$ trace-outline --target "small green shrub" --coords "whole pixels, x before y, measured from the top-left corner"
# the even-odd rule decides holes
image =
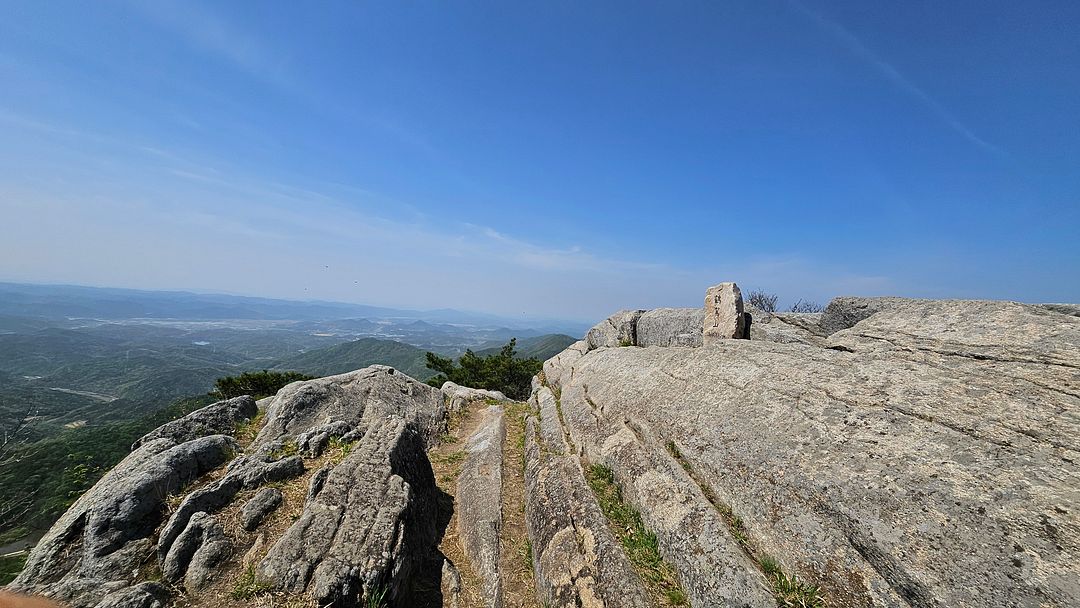
[[[439,374],[426,382],[430,385],[438,387],[448,380],[467,387],[501,391],[510,399],[521,400],[527,398],[531,389],[531,378],[542,370],[542,362],[535,357],[524,359],[516,357],[516,339],[511,339],[499,353],[481,357],[469,349],[455,362],[452,358],[440,356],[431,352],[426,353],[426,366]]]
[[[273,395],[286,385],[296,381],[313,379],[315,377],[292,371],[283,372],[263,370],[258,372],[245,372],[238,375],[219,378],[215,381],[215,389],[211,394],[221,399],[228,399],[244,395],[249,395],[257,399]]]

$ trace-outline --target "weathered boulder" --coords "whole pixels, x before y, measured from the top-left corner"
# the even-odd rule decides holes
[[[552,386],[558,386],[559,378],[563,373],[572,373],[573,363],[589,351],[588,341],[580,340],[572,344],[558,354],[544,362],[543,367],[543,373],[548,384]],[[535,386],[540,386],[538,381]]]
[[[750,321],[745,313],[741,291],[734,282],[724,282],[707,289],[705,296],[703,334],[703,345],[709,345],[718,340],[731,339],[749,339]]]
[[[821,313],[766,312],[747,305],[746,312],[752,319],[750,330],[750,339],[754,340],[784,343],[798,343],[819,346],[824,346],[826,341],[825,331],[820,328]]]
[[[708,508],[732,514],[755,559],[770,555],[789,573],[821,587],[831,606],[1070,606],[1080,604],[1080,518],[1080,414],[1080,319],[1041,307],[1004,302],[908,301],[881,309],[832,334],[825,346],[725,339],[705,349],[597,349],[575,359],[571,371],[560,369],[561,411],[572,440],[588,459],[609,464],[626,495],[660,539],[662,554],[676,566],[689,594],[725,579],[737,590],[740,567],[746,581],[755,578],[735,556],[725,554],[724,531],[709,522]],[[716,577],[695,577],[707,559],[716,559]],[[675,458],[701,491],[680,479],[671,459]]]
[[[74,503],[41,540],[31,553],[24,569],[11,585],[12,590],[38,593],[69,603],[74,607],[93,606],[101,601],[110,593],[130,585],[135,572],[153,550],[152,534],[164,515],[166,498],[199,476],[224,463],[240,449],[230,436],[212,435],[178,444],[167,438],[151,439],[134,451]]]
[[[243,489],[255,489],[263,484],[291,479],[304,473],[304,465],[300,456],[292,456],[276,461],[266,449],[249,456],[240,456],[230,463],[224,476],[197,489],[185,496],[158,535],[157,550],[159,561],[163,562],[176,539],[188,525],[190,518],[198,512],[212,513],[231,503],[234,497]]]
[[[232,434],[237,423],[247,420],[255,416],[258,410],[254,399],[249,396],[241,396],[231,399],[217,402],[195,411],[179,419],[166,423],[135,441],[131,448],[133,450],[150,441],[161,438],[167,438],[178,444],[208,435],[219,434]]]
[[[637,319],[635,345],[644,347],[651,346],[685,346],[692,347],[701,346],[705,314],[704,308],[659,308],[646,311]]]
[[[1073,316],[1080,317],[1080,304],[1054,303],[1046,303],[1037,305],[1048,310],[1062,314]]]
[[[215,435],[186,439],[213,430],[232,430],[236,422],[249,415],[254,402],[246,398],[219,403],[155,430],[139,442],[137,448],[72,506],[32,552],[13,589],[49,596],[77,608],[154,607],[170,601],[168,590],[147,580],[156,551],[164,581],[182,584],[194,602],[210,601],[208,594],[221,594],[228,579],[240,576],[239,569],[280,562],[265,557],[268,549],[310,566],[310,577],[301,588],[340,606],[358,600],[352,592],[368,593],[384,585],[402,605],[410,603],[405,590],[424,587],[415,581],[416,573],[438,560],[436,530],[439,521],[434,482],[424,449],[446,431],[447,413],[441,392],[381,365],[347,374],[289,385],[274,397],[260,402],[265,406],[265,425],[246,449],[229,436]],[[247,534],[282,495],[278,489],[263,488],[248,505],[237,504],[238,497],[271,483],[309,483],[312,490],[299,523],[282,537],[276,529]],[[332,437],[359,443],[320,461],[321,470],[308,482],[293,479],[306,473],[305,459],[318,458]],[[355,510],[352,516],[330,521],[343,509]],[[180,491],[191,482],[199,482],[185,494]]]
[[[266,408],[266,423],[252,444],[256,449],[286,438],[296,438],[303,433],[333,422],[343,422],[364,432],[375,422],[390,416],[406,419],[415,425],[423,440],[432,446],[446,429],[446,411],[440,391],[386,366],[374,365],[354,372],[289,384],[278,392]]]
[[[540,439],[546,450],[559,455],[564,455],[572,452],[566,438],[564,428],[560,420],[561,416],[556,396],[548,386],[539,386],[529,401],[539,418],[537,429]]]
[[[329,471],[320,491],[304,507],[302,515],[271,547],[257,569],[261,579],[279,589],[293,593],[306,593],[322,605],[354,605],[364,598],[385,589],[391,602],[408,592],[408,582],[427,561],[436,544],[437,507],[433,474],[425,452],[425,440],[415,423],[392,416],[371,421],[368,432],[343,460]]]
[[[354,430],[354,426],[347,422],[338,420],[314,427],[298,435],[295,440],[299,451],[312,458],[320,456],[332,438],[343,438]],[[362,435],[362,431],[358,437]]]
[[[130,587],[125,587],[117,591],[108,594],[94,608],[164,608],[168,600],[168,592],[163,586],[156,582],[146,581]]]
[[[451,381],[444,382],[440,390],[448,398],[448,409],[452,412],[460,411],[466,403],[474,401],[483,401],[487,400],[506,401],[507,397],[502,392],[482,389],[478,389],[461,386]]]
[[[852,327],[859,322],[883,310],[901,310],[910,313],[917,314],[918,309],[932,302],[931,300],[924,300],[895,297],[850,297],[846,296],[834,298],[826,307],[822,314],[819,325],[826,336],[838,331]]]
[[[162,563],[162,579],[172,584],[184,578],[186,588],[191,592],[203,588],[212,576],[212,569],[228,557],[232,548],[220,523],[213,517],[204,512],[197,512],[190,518],[186,527],[176,539]]]
[[[248,531],[254,531],[269,514],[279,507],[283,500],[282,491],[276,488],[263,488],[241,508],[240,516],[241,526]]]
[[[589,330],[585,339],[589,349],[608,347],[631,346],[636,343],[636,325],[639,318],[645,311],[641,310],[624,310],[616,313]]]
[[[459,531],[464,551],[475,571],[481,579],[484,605],[493,608],[500,608],[503,604],[501,574],[499,570],[500,550],[500,533],[502,521],[503,444],[507,435],[502,406],[492,405],[486,409],[478,426],[468,440],[465,449],[467,454],[458,478],[457,495],[456,499]]]

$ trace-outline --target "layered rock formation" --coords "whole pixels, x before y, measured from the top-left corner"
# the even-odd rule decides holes
[[[282,592],[305,598],[318,605],[357,605],[371,596],[406,604],[431,563],[440,568],[437,490],[425,452],[446,429],[447,414],[443,392],[380,365],[347,374],[291,384],[265,403],[260,427],[236,423],[257,415],[254,401],[247,397],[214,404],[164,426],[138,441],[133,453],[90,490],[65,515],[33,551],[26,568],[10,588],[60,599],[75,607],[162,606],[170,597],[164,586],[173,585],[198,603],[260,592]]]
[[[547,383],[558,391],[565,433],[585,461],[609,465],[629,499],[656,533],[666,557],[677,566],[694,605],[735,605],[752,597],[746,585],[768,584],[761,564],[781,563],[783,570],[819,587],[828,605],[995,606],[1069,606],[1080,602],[1080,465],[1080,320],[1047,307],[1003,302],[846,298],[834,300],[822,315],[775,315],[767,340],[721,340],[706,348],[594,348],[578,343],[545,365]]]
[[[436,390],[380,365],[339,376],[291,384],[256,406],[247,398],[214,404],[140,438],[129,457],[78,500],[36,547],[13,589],[50,596],[78,607],[196,605],[586,607],[665,606],[1074,606],[1080,603],[1080,321],[1072,305],[837,297],[821,314],[767,313],[743,306],[735,284],[720,284],[701,308],[620,311],[544,365],[527,404],[508,402],[502,394],[452,385]]]

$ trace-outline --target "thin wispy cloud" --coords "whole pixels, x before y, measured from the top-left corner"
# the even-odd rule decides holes
[[[866,63],[900,90],[918,102],[953,130],[966,139],[980,147],[995,154],[1002,155],[1007,154],[1003,149],[981,137],[954,115],[922,88],[902,73],[893,65],[876,54],[849,30],[839,23],[828,18],[797,0],[789,0],[789,4],[861,60]]]
[[[198,51],[224,59],[235,67],[256,78],[277,86],[290,87],[291,83],[287,69],[287,60],[257,38],[245,32],[208,8],[196,2],[177,2],[173,0],[154,0],[143,2],[139,1],[131,2],[131,6],[153,23],[178,35]]]

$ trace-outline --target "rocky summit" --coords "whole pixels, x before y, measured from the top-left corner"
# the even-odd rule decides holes
[[[260,402],[244,397],[216,403],[164,426],[136,442],[130,455],[81,497],[38,543],[11,589],[81,608],[193,606],[386,606],[521,607],[772,606],[1067,607],[1080,605],[1080,306],[887,298],[836,298],[820,313],[768,313],[743,303],[737,284],[723,283],[707,290],[704,308],[620,311],[596,325],[582,340],[545,362],[527,403],[450,383],[437,390],[383,365],[290,385]]]

